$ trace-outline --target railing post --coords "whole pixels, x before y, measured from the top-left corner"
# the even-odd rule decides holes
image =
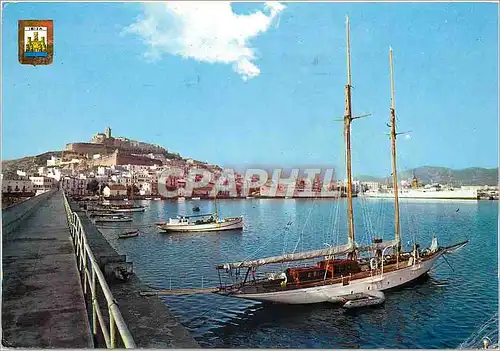
[[[94,335],[97,335],[97,325],[96,304],[96,275],[93,264],[91,263],[92,276],[92,280],[91,282],[92,286],[91,290],[92,300],[92,330]]]
[[[84,282],[84,294],[87,295],[87,284],[88,280],[87,273],[87,256],[85,246],[83,249],[83,259],[84,263],[83,264]]]
[[[110,329],[110,338],[111,348],[116,348],[116,330],[114,318],[111,308],[112,307],[108,307],[109,311]]]
[[[82,229],[79,225],[78,227],[78,242],[79,260],[79,269],[81,272],[82,268]]]

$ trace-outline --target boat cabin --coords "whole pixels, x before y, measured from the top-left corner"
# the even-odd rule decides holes
[[[202,218],[195,221],[194,222],[190,220],[190,217],[186,216],[179,216],[176,218],[170,218],[169,220],[169,224],[180,225],[194,225],[207,224],[214,223],[215,221],[214,217],[212,216],[208,218]]]
[[[190,224],[189,219],[188,217],[180,216],[176,217],[178,218],[169,218],[169,224],[173,224],[177,225],[179,224],[183,224],[185,225]]]
[[[354,260],[337,259],[318,261],[316,266],[290,268],[286,269],[285,273],[287,277],[287,281],[291,283],[301,283],[325,279],[325,273],[326,275],[326,279],[349,275],[357,273],[361,271],[358,262]]]

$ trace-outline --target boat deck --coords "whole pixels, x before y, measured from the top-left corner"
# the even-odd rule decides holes
[[[237,284],[227,288],[220,292],[229,294],[233,293],[246,294],[265,293],[282,291],[300,289],[318,286],[348,283],[355,280],[367,278],[371,276],[375,277],[381,273],[380,269],[376,270],[372,270],[364,268],[361,272],[350,275],[342,276],[336,276],[332,278],[322,279],[317,279],[300,283],[288,282],[285,286],[281,286],[282,279],[271,280],[265,279],[258,279],[254,281],[251,280],[244,284]],[[384,264],[384,273],[388,273],[407,266],[409,257],[405,256],[399,262],[399,266],[393,258]],[[431,258],[436,254],[432,254],[421,258],[422,262]]]

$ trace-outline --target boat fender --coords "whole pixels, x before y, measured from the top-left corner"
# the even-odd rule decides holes
[[[287,277],[285,273],[281,273],[280,278],[284,279],[283,280],[281,284],[282,287],[286,287],[287,281]]]
[[[374,256],[370,261],[370,266],[371,270],[374,270],[378,268],[378,261]]]

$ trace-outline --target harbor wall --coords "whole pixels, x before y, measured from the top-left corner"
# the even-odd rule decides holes
[[[39,207],[41,205],[49,199],[58,190],[54,189],[37,196],[35,196],[6,208],[7,209],[2,210],[2,233],[4,236],[8,235],[18,228],[22,221],[26,219],[36,211]]]

